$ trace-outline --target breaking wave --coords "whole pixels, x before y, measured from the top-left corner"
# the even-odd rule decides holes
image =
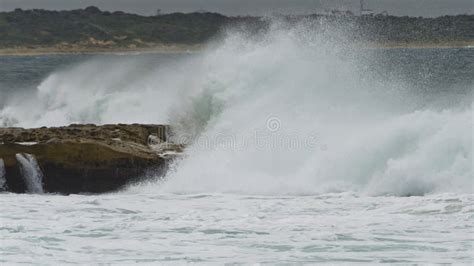
[[[0,121],[4,124],[27,126],[62,125],[75,122],[116,123],[171,123],[174,141],[188,144],[184,157],[176,161],[173,168],[162,182],[135,187],[130,190],[179,193],[221,192],[259,194],[309,194],[353,190],[372,195],[422,195],[427,193],[450,192],[473,193],[473,130],[472,103],[440,107],[427,105],[424,97],[406,85],[403,80],[381,80],[367,72],[371,50],[350,45],[343,32],[331,30],[314,30],[313,24],[308,22],[289,27],[277,22],[266,33],[256,37],[241,31],[230,31],[220,40],[213,43],[202,53],[161,66],[144,70],[133,63],[113,64],[93,61],[68,70],[52,74],[38,88],[37,95],[31,99],[33,109],[26,111],[13,103],[0,110]]]

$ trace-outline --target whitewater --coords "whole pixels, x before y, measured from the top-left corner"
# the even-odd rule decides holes
[[[103,195],[0,194],[0,263],[62,264],[67,263],[181,263],[190,262],[213,263],[302,263],[306,262],[473,263],[474,207],[473,158],[473,79],[462,73],[474,70],[474,55],[462,49],[448,54],[444,50],[413,50],[382,60],[383,49],[373,49],[351,42],[350,33],[342,29],[316,27],[310,22],[288,25],[275,21],[266,32],[256,36],[243,30],[229,30],[220,38],[212,41],[204,51],[194,54],[161,56],[157,63],[148,59],[154,55],[93,57],[54,70],[30,90],[17,90],[0,83],[0,125],[30,127],[67,125],[73,123],[139,123],[170,124],[172,129],[171,141],[186,144],[185,152],[176,159],[166,177],[151,177],[147,182],[132,185],[120,192]],[[399,74],[408,64],[406,58],[416,63],[414,80]],[[458,70],[439,67],[441,61]],[[461,66],[458,53],[467,53]]]

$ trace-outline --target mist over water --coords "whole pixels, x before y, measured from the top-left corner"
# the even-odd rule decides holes
[[[431,106],[428,98],[397,80],[379,80],[371,76],[362,65],[372,51],[349,46],[338,32],[312,32],[306,23],[283,31],[278,24],[263,38],[255,40],[246,35],[232,34],[205,56],[204,65],[208,72],[197,87],[201,91],[170,120],[178,136],[192,137],[193,141],[186,155],[166,177],[167,181],[159,187],[165,191],[176,193],[222,192],[279,195],[295,195],[354,190],[371,195],[421,195],[439,192],[472,192],[472,110],[467,100],[448,107],[433,102]]]
[[[121,60],[92,59],[78,65],[53,73],[43,80],[34,93],[10,94],[0,113],[0,125],[30,127],[63,125],[74,123],[170,123],[173,129],[173,141],[188,143],[184,158],[178,160],[163,182],[133,187],[131,191],[145,192],[198,193],[226,192],[242,194],[301,195],[340,191],[354,191],[371,195],[423,195],[427,193],[451,192],[472,193],[472,141],[472,89],[460,81],[457,92],[447,88],[428,89],[436,78],[428,72],[420,87],[413,87],[409,80],[400,79],[391,72],[375,75],[376,71],[386,71],[375,50],[351,44],[344,29],[315,30],[311,21],[290,26],[276,21],[268,32],[256,37],[237,30],[231,30],[219,40],[214,41],[204,52],[157,65],[151,64],[145,59]]]
[[[73,123],[167,123],[167,109],[177,97],[175,88],[170,86],[179,85],[180,80],[172,80],[176,75],[177,67],[166,58],[161,58],[165,65],[158,68],[154,61],[150,60],[146,57],[129,58],[125,59],[118,55],[91,58],[79,63],[74,63],[50,74],[33,89],[6,94],[7,102],[0,111],[0,125],[29,127],[50,126],[61,126]],[[37,67],[42,68],[39,62]]]

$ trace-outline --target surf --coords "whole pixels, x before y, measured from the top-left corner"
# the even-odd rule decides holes
[[[472,97],[460,103],[441,105],[431,102],[403,80],[383,80],[371,74],[366,68],[377,61],[375,51],[350,42],[348,30],[342,27],[315,27],[320,21],[307,21],[289,25],[275,20],[268,30],[256,36],[242,29],[229,29],[224,35],[210,43],[202,53],[154,67],[137,61],[122,63],[93,60],[52,74],[39,85],[35,94],[13,99],[0,110],[0,120],[4,125],[32,127],[81,123],[164,123],[172,125],[172,141],[186,145],[184,157],[176,160],[165,178],[130,189],[142,193],[226,193],[272,195],[310,195],[329,192],[356,191],[361,194],[406,196],[448,192],[459,193],[472,193]],[[16,103],[30,102],[32,108],[27,111]]]

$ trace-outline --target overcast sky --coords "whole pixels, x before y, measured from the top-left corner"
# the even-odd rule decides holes
[[[359,7],[359,0],[0,0],[0,11],[10,11],[16,8],[30,9],[35,8],[60,10],[83,8],[93,4],[103,10],[114,11],[118,10],[145,15],[153,15],[159,7],[164,12],[190,12],[198,10],[204,10],[222,13],[229,15],[243,15],[248,14],[252,15],[269,14],[273,12],[290,13],[320,13],[328,9],[334,9],[358,11]],[[474,14],[474,0],[365,0],[367,8],[373,9],[376,12],[386,11],[394,15],[425,16],[433,16],[463,14]]]

